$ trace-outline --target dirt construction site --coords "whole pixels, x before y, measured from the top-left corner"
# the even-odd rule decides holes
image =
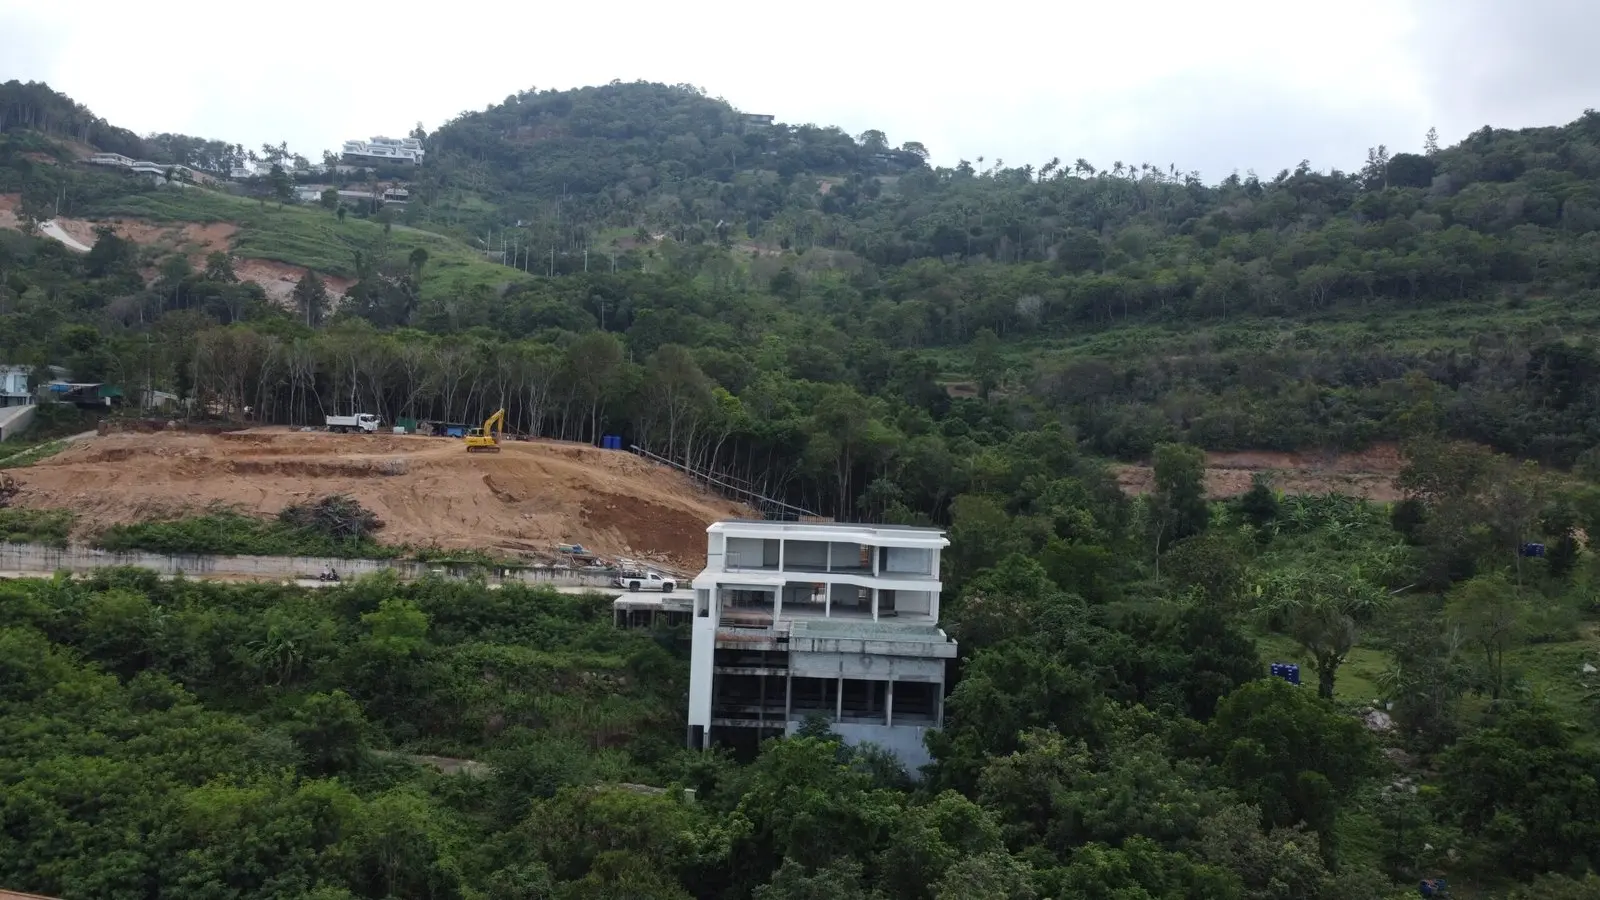
[[[77,441],[62,452],[25,470],[16,506],[66,508],[78,513],[78,528],[87,533],[109,525],[202,511],[218,504],[269,517],[291,503],[338,493],[351,495],[385,521],[379,538],[387,543],[501,551],[533,559],[555,558],[557,544],[577,544],[604,557],[626,557],[692,573],[704,565],[707,525],[719,519],[750,516],[752,511],[700,489],[682,474],[628,453],[556,441],[505,441],[499,453],[467,453],[459,440],[401,435],[346,435],[264,428],[214,434],[170,432],[105,434]]]

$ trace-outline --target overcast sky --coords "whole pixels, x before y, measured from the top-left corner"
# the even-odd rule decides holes
[[[460,111],[483,108],[522,88],[564,88],[619,79],[694,84],[746,111],[775,114],[780,121],[884,130],[892,142],[922,141],[938,165],[980,157],[1015,164],[1084,158],[1097,165],[1146,162],[1199,170],[1208,181],[1253,168],[1265,177],[1308,158],[1316,168],[1357,168],[1371,144],[1417,152],[1430,125],[1447,145],[1485,124],[1507,127],[1566,123],[1600,101],[1600,67],[1586,62],[1600,34],[1600,3],[1595,0],[1133,0],[1127,3],[1027,0],[945,6],[897,1],[758,4],[720,0],[615,0],[602,4],[269,3],[173,5],[81,0],[0,0],[0,80],[44,80],[116,124],[140,132],[173,131],[258,145],[281,140],[313,160],[345,139],[403,135],[420,119],[430,131]]]

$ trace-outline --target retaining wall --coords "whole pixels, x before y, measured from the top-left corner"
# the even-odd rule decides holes
[[[0,441],[13,438],[24,432],[32,422],[37,407],[32,404],[18,406],[6,407],[0,407]]]
[[[419,579],[433,573],[462,578],[483,575],[491,582],[537,584],[576,587],[606,587],[614,574],[608,571],[501,568],[488,570],[474,565],[387,560],[219,555],[164,554],[144,552],[109,552],[75,545],[64,549],[38,544],[0,544],[0,571],[49,574],[59,571],[86,572],[108,567],[140,567],[165,575],[181,574],[192,577],[255,577],[277,579],[312,578],[331,567],[346,579],[383,571],[392,572],[402,579]]]

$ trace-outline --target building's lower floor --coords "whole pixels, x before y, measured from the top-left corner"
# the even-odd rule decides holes
[[[923,739],[928,730],[942,727],[944,695],[942,677],[896,677],[888,659],[856,658],[849,674],[796,674],[818,668],[801,662],[793,665],[784,651],[718,651],[711,686],[710,728],[690,727],[689,746],[704,749],[716,745],[752,749],[767,738],[792,734],[808,721],[819,721],[850,744],[872,742],[895,754],[912,773],[930,761]]]

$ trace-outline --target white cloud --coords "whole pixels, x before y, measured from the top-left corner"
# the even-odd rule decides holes
[[[1477,127],[1560,123],[1577,116],[1600,83],[1583,46],[1600,16],[1581,0],[1214,0],[1145,0],[1128,5],[1027,0],[940,12],[928,4],[819,2],[796,8],[713,0],[685,6],[629,0],[599,6],[482,4],[469,8],[293,3],[154,7],[96,0],[36,4],[0,0],[0,79],[45,80],[114,122],[141,132],[177,131],[256,145],[283,140],[313,158],[347,138],[406,132],[419,119],[431,128],[465,109],[480,109],[518,90],[640,79],[696,84],[746,110],[773,113],[782,120],[885,130],[893,141],[921,140],[941,164],[980,157],[1037,164],[1050,159],[1171,163],[1213,179],[1252,167],[1265,175],[1308,158],[1318,166],[1358,167],[1369,144],[1416,150],[1431,124],[1448,142]]]

